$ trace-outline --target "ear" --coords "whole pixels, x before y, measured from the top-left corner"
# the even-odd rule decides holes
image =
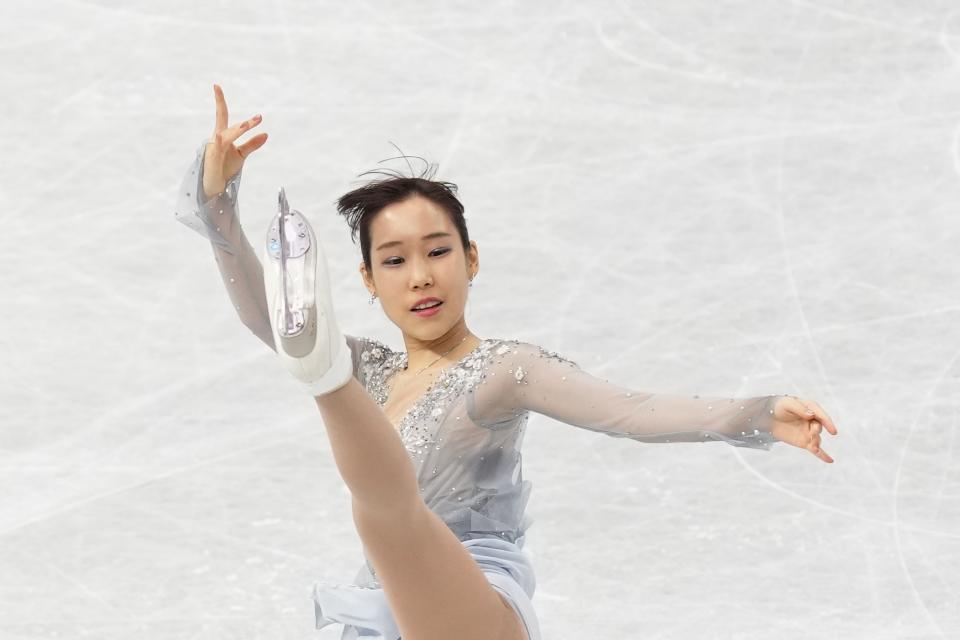
[[[477,243],[471,239],[470,244],[470,248],[467,255],[467,264],[468,276],[472,273],[474,278],[479,270],[479,253]]]
[[[368,292],[372,295],[375,290],[375,286],[372,278],[368,272],[365,263],[361,260],[359,267],[359,271],[361,275],[364,286],[367,288]]]

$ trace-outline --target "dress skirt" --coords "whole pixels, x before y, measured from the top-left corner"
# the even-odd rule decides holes
[[[400,640],[400,633],[383,590],[364,565],[358,575],[356,584],[338,584],[320,581],[313,586],[317,630],[334,623],[344,624],[341,640],[375,639],[380,640]],[[522,550],[524,536],[520,536],[515,544],[498,537],[479,537],[460,541],[478,564],[493,587],[503,594],[518,614],[526,629],[529,640],[542,640],[532,601],[536,583],[532,565],[527,554]]]

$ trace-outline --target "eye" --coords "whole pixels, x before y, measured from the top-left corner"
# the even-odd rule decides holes
[[[444,255],[450,251],[450,247],[442,247],[434,250],[429,254],[438,257]],[[390,262],[393,260],[402,260],[402,258],[394,257],[387,260],[383,262],[384,265],[389,266],[395,266],[399,264],[399,262]]]

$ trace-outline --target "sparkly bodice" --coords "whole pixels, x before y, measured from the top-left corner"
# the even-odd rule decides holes
[[[479,345],[457,362],[441,370],[437,377],[409,408],[398,425],[401,438],[410,453],[416,455],[423,454],[428,446],[437,446],[431,438],[429,425],[438,423],[443,415],[449,408],[452,401],[478,382],[484,375],[483,371],[493,349],[499,341],[491,339],[481,340]],[[391,377],[408,366],[406,352],[393,351],[380,342],[367,339],[365,347],[361,347],[358,375],[368,392],[382,408],[389,397]],[[508,347],[500,344],[500,352]]]
[[[524,511],[532,484],[522,478],[521,445],[530,412],[539,413],[560,423],[610,436],[651,443],[723,441],[734,446],[769,450],[775,441],[770,431],[775,395],[739,398],[689,396],[639,391],[620,386],[582,370],[574,361],[527,341],[487,338],[457,363],[443,370],[426,392],[415,401],[399,425],[402,440],[416,467],[420,491],[425,502],[462,539],[491,535],[513,542],[531,524]],[[231,177],[225,192],[205,202],[202,197],[203,143],[184,180],[177,206],[177,218],[209,239],[230,299],[244,324],[268,346],[275,350],[268,317],[261,265],[242,230],[237,214],[237,189],[240,172]],[[373,339],[347,335],[355,376],[381,407],[386,403],[389,376],[406,364],[406,354]]]
[[[483,424],[475,413],[476,390],[497,374],[493,366],[511,350],[512,342],[488,337],[482,341],[470,352],[457,362],[443,369],[431,385],[410,407],[399,424],[400,436],[415,466],[422,498],[462,539],[483,535],[496,536],[513,542],[523,531],[522,521],[531,483],[522,480],[519,445],[527,415],[523,410],[512,415],[514,429],[504,429],[505,424],[493,425]],[[407,365],[407,353],[393,350],[376,340],[348,335],[347,340],[356,364],[355,375],[375,401],[382,407],[387,400],[390,377]]]

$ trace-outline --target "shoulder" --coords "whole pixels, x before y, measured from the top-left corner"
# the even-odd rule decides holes
[[[362,361],[365,362],[378,360],[382,360],[390,356],[396,352],[388,346],[380,341],[373,338],[365,337],[356,337]]]
[[[399,354],[381,341],[372,338],[345,334],[346,341],[350,348],[354,366],[354,374],[365,387],[372,378],[372,374],[393,365]]]
[[[494,343],[492,350],[499,361],[520,361],[529,364],[542,360],[558,362],[578,367],[576,362],[554,351],[548,349],[538,344],[526,341],[513,339],[492,339]]]

